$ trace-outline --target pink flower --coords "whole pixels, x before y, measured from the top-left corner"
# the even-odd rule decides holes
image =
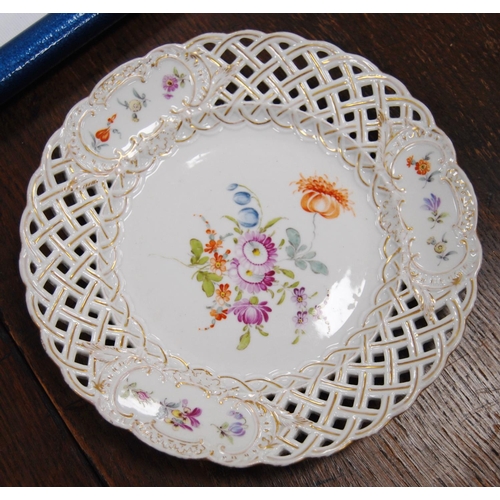
[[[249,231],[241,237],[236,248],[236,255],[243,265],[255,274],[264,274],[272,269],[277,260],[277,250],[271,238],[265,234],[253,231]]]
[[[150,399],[150,395],[145,391],[141,390],[137,390],[135,391],[134,391],[138,399],[142,400],[140,401],[145,401],[149,399]]]
[[[163,89],[167,91],[167,92],[171,92],[175,91],[178,87],[179,86],[177,77],[173,75],[165,75],[162,81]]]
[[[237,302],[230,308],[229,313],[233,312],[237,317],[238,321],[250,325],[259,325],[269,320],[269,315],[267,314],[273,311],[267,304],[267,300],[259,303],[257,297],[253,297],[250,299],[243,299]]]
[[[260,271],[255,273],[251,268],[240,263],[238,259],[234,258],[231,262],[228,274],[229,274],[230,278],[234,280],[240,288],[249,292],[250,293],[256,293],[267,290],[273,284],[274,280],[275,271],[271,270],[267,272]]]

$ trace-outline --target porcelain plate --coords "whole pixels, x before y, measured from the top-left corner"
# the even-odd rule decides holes
[[[116,69],[99,83],[88,98],[77,104],[48,143],[40,167],[32,177],[21,227],[23,246],[20,262],[30,313],[40,329],[43,344],[73,390],[95,405],[106,420],[129,430],[153,447],[182,458],[205,458],[227,465],[242,467],[257,463],[284,465],[312,456],[330,455],[357,439],[376,433],[393,417],[409,407],[423,388],[436,378],[459,341],[475,298],[481,250],[476,234],[477,205],[471,185],[457,164],[453,147],[423,104],[412,98],[404,86],[361,57],[347,54],[330,43],[305,40],[293,34],[247,31],[230,34],[206,34],[181,45],[165,45]]]

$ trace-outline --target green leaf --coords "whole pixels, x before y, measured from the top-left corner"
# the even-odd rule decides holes
[[[285,269],[281,268],[280,267],[280,271],[286,276],[291,279],[293,279],[295,278],[295,274],[290,270]]]
[[[302,259],[307,260],[313,259],[316,255],[316,252],[312,251],[311,251],[302,256]]]
[[[238,239],[237,238],[233,238],[233,241],[236,245],[238,243]]]
[[[208,263],[209,257],[207,256],[203,257],[197,262],[198,265],[202,265],[206,263],[207,261]]]
[[[195,239],[191,239],[190,241],[191,251],[198,261],[200,257],[203,252],[203,246],[201,242],[199,240]]]
[[[206,272],[200,271],[196,274],[196,277],[197,281],[201,281],[200,282],[206,279]]]
[[[300,338],[300,336],[297,336],[292,343],[292,345],[297,344],[299,342]]]
[[[192,256],[190,260],[190,262],[192,265],[196,265],[198,263],[198,259],[194,256]]]
[[[269,288],[268,287],[267,292],[270,293],[272,298],[274,298],[275,295],[273,291]]]
[[[307,246],[305,245],[301,245],[298,249],[297,251],[300,252],[304,251],[305,249],[306,251]]]
[[[214,295],[215,289],[213,282],[208,279],[204,279],[202,283],[202,288],[205,293],[206,293],[207,297],[210,297]]]
[[[434,218],[432,217],[428,217],[428,221],[433,222],[434,220]]]
[[[277,304],[277,305],[281,305],[284,301],[285,299],[286,293],[284,290],[283,292],[280,299]]]
[[[285,244],[285,240],[283,239],[282,239],[279,244],[279,248],[280,248]]]
[[[241,299],[243,295],[242,291],[240,290],[237,295],[235,299],[235,302],[238,302],[240,299],[241,301]]]
[[[326,276],[328,275],[328,268],[322,263],[318,261],[315,261],[311,260],[313,261],[308,261],[310,265],[312,271],[316,274],[322,274]]]
[[[237,350],[243,350],[247,348],[249,344],[251,339],[250,336],[250,332],[246,332],[240,337],[240,341],[237,347]]]
[[[235,224],[239,229],[240,227],[240,225],[238,221],[234,218],[230,216],[225,215],[225,216],[222,217],[225,218],[229,220]]]
[[[243,235],[243,231],[240,229],[236,227],[233,228],[235,232],[241,235],[242,233]]]
[[[229,427],[229,423],[226,422],[221,425],[221,429],[227,429]]]
[[[298,231],[292,228],[287,228],[286,231],[287,236],[290,243],[296,250],[300,245],[301,240],[300,235]]]
[[[179,77],[179,74],[177,68],[174,67],[174,75],[178,77]]]
[[[263,330],[257,327],[257,329],[261,335],[265,337],[269,336],[269,334]]]
[[[288,286],[288,288],[295,288],[299,286],[300,282],[298,281],[295,282]]]
[[[308,267],[307,266],[306,261],[300,259],[295,261],[295,265],[301,269],[304,270]]]
[[[220,276],[214,273],[207,273],[206,276],[207,279],[212,281],[219,282],[222,280],[222,276]]]
[[[275,224],[282,219],[284,218],[282,217],[278,217],[271,219],[262,229],[261,231],[263,232],[267,230],[267,229],[271,227]]]
[[[314,307],[310,307],[312,308],[309,308],[308,313],[311,315],[316,315],[316,311]]]
[[[443,218],[449,216],[449,213],[445,212],[444,212],[439,216]]]
[[[295,249],[291,246],[287,246],[285,250],[289,258],[293,259],[295,254]]]

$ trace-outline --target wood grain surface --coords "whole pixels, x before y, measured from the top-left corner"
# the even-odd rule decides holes
[[[498,94],[500,77],[500,15],[149,15],[129,15],[3,106],[0,112],[0,416],[0,485],[87,486],[436,486],[500,486],[500,330],[499,326],[500,218],[500,115]],[[208,462],[173,458],[148,447],[126,431],[108,424],[91,405],[78,397],[66,385],[57,367],[45,354],[24,302],[25,290],[18,272],[20,245],[18,226],[25,205],[27,185],[38,164],[46,141],[61,124],[71,107],[89,94],[96,83],[119,64],[144,55],[161,44],[183,42],[204,32],[229,32],[250,28],[268,32],[288,30],[304,37],[332,42],[347,52],[360,54],[405,84],[413,96],[428,105],[436,121],[454,143],[459,164],[471,180],[479,201],[479,233],[484,253],[476,305],[468,320],[463,340],[451,356],[440,378],[421,394],[410,410],[392,420],[379,434],[356,442],[336,455],[319,459],[308,459],[288,467],[257,466],[237,471]]]

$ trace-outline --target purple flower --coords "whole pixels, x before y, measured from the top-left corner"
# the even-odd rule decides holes
[[[162,81],[163,89],[167,91],[167,92],[171,92],[175,91],[178,87],[179,86],[177,77],[174,75],[165,75]]]
[[[229,310],[229,312],[233,312],[237,317],[238,321],[250,325],[261,325],[263,321],[267,322],[269,319],[268,313],[272,312],[272,309],[268,306],[266,301],[258,303],[257,297],[253,297],[250,299],[243,299],[235,303]]]
[[[308,312],[306,311],[298,311],[296,316],[293,318],[297,326],[301,326],[308,322]]]
[[[293,294],[291,298],[299,307],[307,307],[307,303],[306,298],[307,300],[308,296],[305,292],[305,287],[300,287],[302,288],[296,288],[293,290]]]
[[[228,413],[228,414],[238,420],[242,420],[244,418],[242,414],[239,412],[232,410]]]
[[[275,271],[271,270],[266,272],[263,270],[255,271],[251,268],[240,263],[238,259],[233,258],[230,264],[228,273],[230,277],[240,288],[249,292],[250,293],[256,293],[267,290],[273,284],[274,280]]]
[[[235,436],[239,437],[245,435],[245,428],[246,426],[240,422],[235,422],[230,425],[226,432]]]
[[[438,197],[431,193],[430,198],[424,198],[425,205],[422,205],[421,208],[433,212],[437,212],[439,208],[441,203],[441,199]]]

